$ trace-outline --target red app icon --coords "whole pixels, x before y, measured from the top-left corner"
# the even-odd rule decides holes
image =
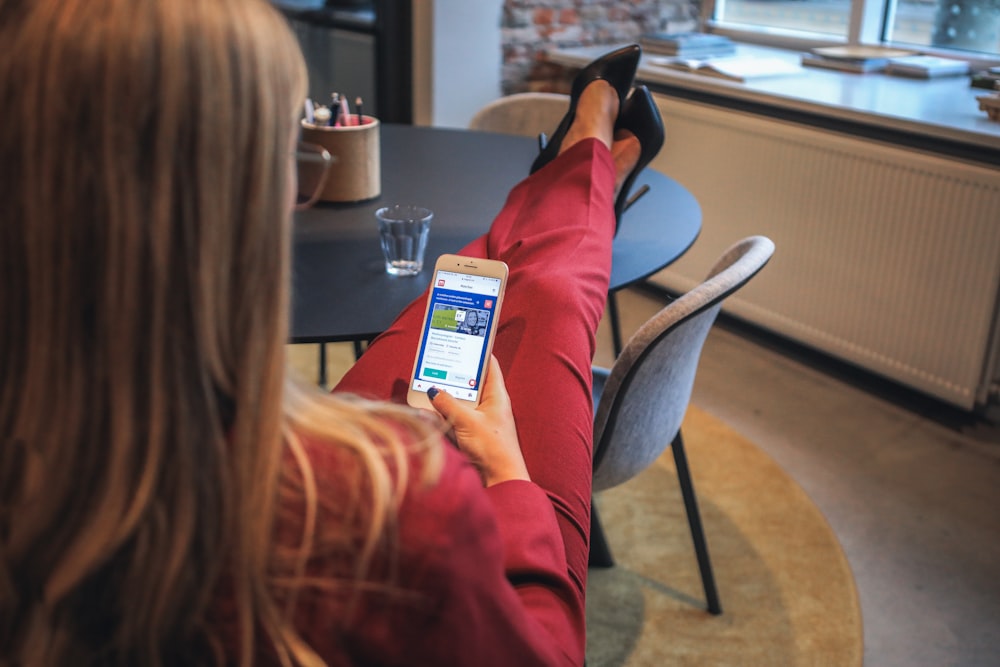
[[[445,285],[445,280],[443,279],[439,279],[437,283],[437,286],[442,287]]]
[[[487,308],[492,308],[493,302],[493,300],[487,299],[484,302],[484,307]]]

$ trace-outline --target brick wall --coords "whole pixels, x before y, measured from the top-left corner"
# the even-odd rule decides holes
[[[527,91],[545,91],[568,92],[569,73],[562,68],[544,61],[545,49],[634,42],[642,32],[654,30],[683,30],[695,28],[700,0],[505,0],[502,20],[503,66],[502,85],[504,94]]]

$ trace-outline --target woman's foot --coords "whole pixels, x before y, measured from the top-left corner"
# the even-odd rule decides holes
[[[621,218],[633,184],[637,175],[648,165],[661,149],[665,139],[665,130],[658,108],[646,86],[637,86],[622,107],[615,126],[616,136],[622,137],[621,141],[629,141],[627,134],[638,141],[639,153],[633,164],[634,146],[622,145],[619,150],[623,170],[632,162],[632,168],[623,174],[623,180],[617,195],[614,209],[617,225],[621,225]],[[616,170],[620,159],[616,158]]]
[[[569,109],[549,141],[541,150],[531,167],[530,173],[534,173],[549,163],[563,150],[563,144],[576,117],[578,106],[584,92],[596,81],[601,80],[609,84],[617,93],[618,107],[622,105],[631,86],[639,61],[641,50],[638,45],[633,44],[604,55],[589,64],[579,72],[572,84]]]
[[[631,131],[619,129],[614,133],[614,141],[611,147],[611,153],[614,161],[616,174],[615,189],[616,200],[624,185],[626,179],[636,167],[641,156],[642,147],[640,141]]]
[[[615,167],[615,204],[616,224],[620,222],[620,216],[630,188],[635,176],[642,169],[639,165],[644,156],[644,146],[640,137],[636,135],[645,124],[636,121],[641,110],[636,108],[631,96],[626,102],[627,108],[622,109],[620,115],[618,93],[606,80],[593,80],[581,93],[574,118],[564,134],[558,154],[567,150],[580,141],[592,138],[599,140],[610,150]],[[627,110],[628,114],[623,124],[622,116]],[[644,95],[637,90],[632,95]]]
[[[562,153],[583,139],[596,138],[610,149],[615,141],[614,128],[619,114],[619,100],[616,90],[605,80],[598,79],[591,82],[581,93],[575,115],[560,144],[557,154]]]

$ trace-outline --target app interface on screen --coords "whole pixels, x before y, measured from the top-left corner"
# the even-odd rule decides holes
[[[501,285],[501,279],[439,270],[435,277],[431,294],[430,310],[417,365],[417,372],[412,384],[413,389],[425,392],[433,386],[463,400],[476,400],[479,392],[478,380],[485,363],[485,347],[493,321],[495,308]]]

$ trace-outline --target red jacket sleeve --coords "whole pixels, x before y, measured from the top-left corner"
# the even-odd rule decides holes
[[[449,446],[439,481],[431,489],[409,489],[399,512],[399,583],[403,594],[387,597],[366,595],[346,634],[337,637],[323,633],[323,604],[313,608],[307,633],[309,641],[336,665],[338,652],[344,663],[394,665],[573,665],[583,664],[585,640],[583,598],[569,577],[563,544],[552,504],[542,489],[530,482],[512,481],[484,489],[477,473],[462,455]]]

